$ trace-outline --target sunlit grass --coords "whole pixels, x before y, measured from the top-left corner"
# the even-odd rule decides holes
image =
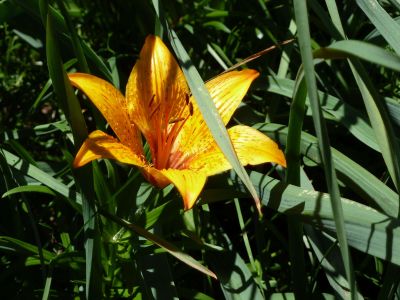
[[[398,77],[400,69],[398,20],[399,8],[395,1],[347,1],[338,7],[334,2],[300,1],[139,1],[6,0],[0,3],[0,173],[0,270],[0,285],[4,299],[59,298],[64,299],[150,299],[157,298],[218,299],[311,298],[347,298],[392,299],[399,296],[397,269],[400,264],[399,188],[400,176],[399,147],[400,107]],[[160,35],[180,64],[192,93],[199,105],[211,132],[234,167],[233,171],[210,177],[192,210],[184,210],[181,196],[172,185],[160,190],[148,183],[137,168],[106,159],[95,162],[81,169],[72,169],[74,157],[88,133],[98,129],[112,135],[113,131],[84,95],[73,91],[67,73],[86,72],[107,80],[124,94],[129,75],[146,37],[151,34]],[[228,137],[204,89],[204,82],[253,54],[291,38],[295,40],[239,67],[255,69],[260,73],[227,127],[241,124],[254,127],[276,141],[286,153],[287,169],[275,164],[246,167],[248,177],[233,154]],[[259,213],[252,197],[260,199],[263,215]],[[145,155],[150,146],[144,145]]]

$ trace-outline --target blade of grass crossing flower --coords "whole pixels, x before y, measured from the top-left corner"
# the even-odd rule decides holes
[[[378,1],[374,0],[367,0],[369,1],[361,0],[356,0],[357,5],[360,7],[372,23],[377,29],[393,49],[400,56],[400,39],[399,34],[400,30],[400,26],[381,6]]]
[[[197,102],[199,108],[216,142],[232,166],[249,190],[256,203],[257,209],[261,215],[261,207],[259,199],[255,190],[251,184],[248,175],[239,160],[234,149],[224,124],[217,110],[205,85],[198,72],[192,64],[186,51],[176,35],[172,30],[171,33],[171,42],[181,64],[190,88]]]
[[[299,0],[294,0],[294,9],[298,32],[298,38],[302,60],[304,67],[305,78],[312,111],[314,124],[317,134],[324,164],[324,172],[334,214],[335,225],[344,264],[346,272],[346,276],[349,282],[352,300],[356,298],[356,289],[353,269],[347,242],[347,237],[344,225],[344,221],[342,205],[340,198],[340,194],[330,150],[329,140],[320,105],[318,97],[316,81],[314,71],[314,64],[311,49],[310,30],[308,20],[308,14],[306,2]]]
[[[171,30],[168,35],[172,46],[182,67],[190,89],[195,99],[207,125],[209,128],[217,144],[241,179],[242,179],[255,201],[257,209],[261,216],[261,206],[260,201],[254,188],[251,184],[250,180],[243,166],[240,162],[234,149],[224,124],[209,93],[204,84],[198,72],[192,63],[189,56],[177,36],[175,32]]]
[[[161,37],[161,38],[163,37],[164,29],[160,21],[161,18],[155,18],[154,33],[156,35]],[[163,14],[163,11],[159,8],[161,8],[160,5],[161,5],[159,0],[153,0],[154,9],[155,9],[157,15]],[[163,15],[162,18],[164,18]]]
[[[298,73],[289,115],[288,133],[285,152],[285,156],[288,164],[285,181],[294,185],[300,185],[300,143],[304,117],[305,113],[305,102],[307,95],[307,90],[302,67]],[[295,294],[297,299],[304,299],[309,298],[308,293],[307,277],[305,267],[303,237],[303,226],[298,216],[291,216],[287,218],[289,239],[289,253],[292,266],[291,271]]]
[[[100,247],[100,237],[95,216],[94,203],[94,193],[92,185],[92,172],[89,166],[80,170],[75,173],[76,177],[77,183],[82,189],[82,207],[85,235],[86,273],[86,295],[87,299],[99,299],[102,295],[102,282],[101,278]],[[81,111],[79,103],[72,89],[63,66],[56,38],[55,37],[53,16],[49,13],[47,17],[46,30],[46,50],[49,73],[59,103],[71,127],[74,138],[74,142],[77,147],[81,145],[84,140],[87,136],[87,129]]]

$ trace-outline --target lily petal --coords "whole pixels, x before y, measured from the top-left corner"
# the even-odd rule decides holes
[[[247,126],[238,125],[228,129],[228,132],[239,159],[243,165],[255,165],[270,162],[276,163],[285,167],[286,167],[286,161],[283,153],[275,142],[262,133],[255,129]],[[230,169],[232,168],[222,152],[219,149],[215,142],[208,150],[203,153],[200,153],[192,157],[185,167],[195,171],[205,172],[207,176],[214,175]]]
[[[189,113],[188,103],[189,99],[189,91],[183,74],[175,59],[159,37],[153,36],[148,36],[142,49],[139,57],[130,75],[126,89],[126,95],[128,111],[130,118],[136,124],[143,134],[149,144],[152,153],[153,163],[159,169],[165,168],[168,155],[173,141],[180,130],[176,130]]]
[[[234,112],[238,107],[249,88],[251,84],[259,75],[257,71],[250,69],[246,69],[241,71],[233,71],[222,74],[207,82],[206,86],[212,98],[225,125],[229,122]]]
[[[232,71],[220,75],[206,83],[206,86],[209,92],[225,125],[229,122],[234,112],[238,107],[249,88],[251,83],[259,76],[259,72],[249,69],[239,71]],[[184,125],[178,138],[174,150],[179,148],[179,151],[192,154],[206,150],[214,140],[194,100],[193,103],[193,115]]]
[[[180,193],[183,199],[184,205],[184,209],[187,210],[192,208],[205,184],[207,178],[204,173],[187,170],[169,169],[159,171],[173,183]]]
[[[122,163],[134,165],[140,167],[145,167],[146,163],[142,157],[138,155],[129,147],[121,143],[113,137],[99,130],[95,130],[97,131],[92,132],[82,145],[75,158],[73,163],[73,167],[76,168],[83,166],[91,161],[99,158],[103,158],[114,159]]]
[[[86,94],[93,103],[105,118],[120,141],[131,148],[135,153],[142,154],[143,150],[139,133],[135,125],[130,122],[127,111],[126,102],[124,97],[119,90],[106,81],[95,76],[81,73],[68,74],[68,76],[72,84]]]

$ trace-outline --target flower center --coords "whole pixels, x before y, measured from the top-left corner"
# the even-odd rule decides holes
[[[171,156],[171,152],[175,141],[179,133],[188,119],[193,115],[193,107],[188,94],[185,94],[185,98],[178,107],[170,106],[166,106],[164,101],[159,101],[157,106],[150,112],[150,119],[156,132],[151,147],[150,146],[154,167],[158,169],[165,169],[173,167],[177,167],[175,162],[178,158],[175,154]],[[154,95],[150,103],[154,101]],[[179,103],[179,101],[174,101],[174,103]]]

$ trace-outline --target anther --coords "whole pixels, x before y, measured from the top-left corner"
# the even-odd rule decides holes
[[[155,94],[153,94],[148,104],[149,107],[151,107],[155,98]]]

